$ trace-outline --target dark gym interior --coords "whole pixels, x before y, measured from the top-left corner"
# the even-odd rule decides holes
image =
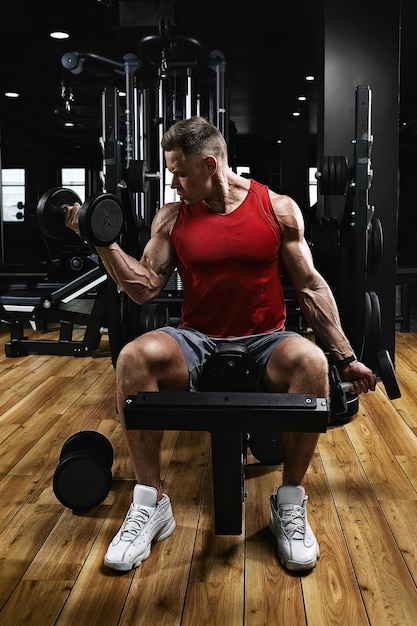
[[[144,306],[133,304],[106,273],[94,247],[116,241],[132,256],[139,257],[148,239],[151,222],[170,190],[160,147],[161,134],[175,121],[197,113],[206,116],[226,135],[231,168],[295,199],[302,208],[306,237],[317,267],[328,281],[338,303],[343,325],[357,356],[377,373],[387,393],[369,394],[362,402],[343,387],[336,367],[330,368],[331,408],[293,405],[300,429],[331,432],[320,451],[327,473],[325,483],[341,513],[339,522],[346,536],[345,515],[356,546],[343,539],[345,571],[352,567],[354,583],[318,579],[317,589],[332,594],[317,614],[312,579],[298,582],[305,602],[286,624],[379,626],[387,589],[402,596],[387,623],[400,623],[402,615],[414,617],[410,589],[415,592],[416,551],[409,548],[407,521],[396,527],[398,518],[415,518],[415,338],[417,331],[417,10],[415,0],[396,0],[381,8],[381,2],[354,0],[345,5],[331,0],[276,1],[251,4],[181,0],[2,0],[0,11],[0,328],[4,340],[0,362],[4,376],[0,430],[4,463],[0,466],[2,494],[22,485],[23,506],[41,506],[32,531],[26,521],[27,539],[14,538],[15,513],[0,514],[8,572],[0,607],[6,617],[24,610],[14,595],[29,592],[29,620],[40,614],[34,582],[62,583],[54,603],[55,614],[35,623],[79,623],[80,610],[87,623],[106,623],[105,604],[118,587],[115,612],[133,623],[172,624],[164,595],[157,595],[150,620],[129,604],[136,590],[133,577],[127,592],[116,579],[83,569],[86,559],[102,563],[93,545],[90,554],[67,556],[63,575],[43,557],[45,546],[69,543],[68,537],[56,542],[57,501],[78,515],[80,503],[67,498],[66,462],[82,429],[106,457],[104,489],[98,493],[92,479],[84,479],[94,498],[82,503],[88,514],[58,521],[89,551],[99,533],[100,515],[89,511],[101,506],[118,480],[115,499],[103,507],[104,531],[96,544],[104,544],[113,513],[125,496],[131,477],[122,437],[114,422],[113,375],[118,354],[123,345],[139,334],[181,320],[182,284],[176,272],[158,298]],[[196,476],[205,465],[196,457],[185,461],[184,450],[192,447],[195,411],[205,411],[197,430],[210,431],[211,493],[216,535],[239,535],[248,520],[245,553],[245,606],[233,624],[276,624],[275,615],[259,612],[248,567],[261,563],[262,534],[249,517],[242,521],[242,460],[248,454],[265,466],[282,463],[281,440],[251,432],[255,413],[263,435],[273,411],[282,413],[282,431],[294,429],[294,415],[271,394],[241,395],[255,386],[248,362],[235,352],[218,356],[197,394],[176,392],[162,399],[132,397],[126,408],[127,427],[135,429],[140,415],[142,427],[181,432],[177,442],[163,450],[175,470],[193,463]],[[391,556],[386,559],[388,584],[368,601],[368,572],[361,572],[359,513],[369,508],[380,525],[375,535],[385,547],[394,535],[399,547],[394,570],[411,576],[391,575]],[[211,431],[212,415],[206,405],[220,388],[237,385],[240,397],[224,398],[214,408],[226,424],[233,400],[240,419],[236,429]],[[195,578],[208,576],[212,587],[197,597],[209,616],[224,582],[210,560],[202,559]],[[288,328],[310,336],[291,286],[283,276]],[[83,205],[81,238],[64,226],[61,207],[79,199]],[[83,171],[83,199],[63,179],[65,170]],[[358,621],[346,623],[335,598],[344,597]],[[402,400],[394,368],[398,335],[401,382],[409,378]],[[297,585],[277,584],[272,574],[273,586],[286,602]],[[94,219],[102,212],[111,216],[112,228],[104,234]],[[198,626],[190,601],[178,620]],[[237,380],[222,376],[233,358],[241,369]],[[22,567],[11,546],[23,553],[32,540],[35,546]],[[65,363],[62,376],[42,357],[55,357]],[[65,357],[91,357],[86,367],[68,364]],[[345,482],[355,504],[338,503]],[[161,558],[158,577],[175,587]],[[46,510],[52,521],[44,535],[39,521]],[[194,489],[181,475],[172,490]],[[78,602],[77,579],[92,606]],[[358,411],[364,425],[344,431]],[[39,357],[19,374],[18,366],[31,355]],[[69,38],[51,39],[51,30],[67,30]],[[226,543],[227,576],[232,570],[232,551]],[[329,530],[326,549],[340,555]],[[64,439],[68,435],[55,471],[57,443]],[[242,578],[239,570],[236,595],[229,604],[234,612]],[[9,380],[13,390],[23,384],[18,402],[9,393]],[[144,567],[143,586],[152,590],[151,576]],[[10,188],[20,187],[22,195],[10,202]],[[50,438],[39,455],[36,448],[44,434]],[[206,502],[200,520],[207,541],[206,512]],[[19,172],[25,179],[10,183],[9,172]],[[328,521],[313,490],[325,530]],[[143,609],[146,592],[132,601]],[[398,488],[400,503],[385,493]],[[366,506],[354,506],[368,489]],[[346,453],[350,435],[355,454]],[[351,601],[357,578],[360,593]],[[386,570],[379,562],[375,580]],[[92,474],[104,468],[92,461]],[[215,536],[210,547],[221,552]],[[335,565],[325,561],[326,576]],[[36,572],[38,552],[43,571]],[[34,444],[33,458],[23,465]],[[110,361],[109,371],[98,356]],[[258,465],[247,474],[256,478]],[[51,403],[58,392],[58,409]],[[33,481],[34,493],[24,490]]]
[[[187,113],[186,95],[189,88],[190,112],[200,111],[220,125],[228,140],[231,167],[248,166],[251,175],[278,191],[295,197],[305,214],[306,232],[318,265],[337,293],[337,283],[344,283],[340,305],[353,294],[363,309],[370,293],[378,294],[373,326],[381,324],[380,337],[373,340],[394,352],[394,331],[398,324],[408,329],[414,318],[416,248],[416,223],[414,210],[417,86],[414,71],[417,26],[416,9],[410,0],[393,3],[386,12],[376,11],[377,3],[353,4],[343,17],[330,2],[277,3],[247,14],[239,10],[225,14],[220,3],[205,5],[180,0],[156,2],[144,0],[74,0],[68,9],[51,0],[27,3],[19,0],[2,4],[1,13],[1,163],[2,169],[25,168],[25,197],[17,204],[15,221],[1,220],[1,263],[8,273],[19,266],[46,264],[58,258],[69,275],[80,262],[73,260],[75,241],[45,237],[36,221],[36,206],[44,191],[61,185],[61,167],[84,167],[86,197],[104,191],[119,193],[120,170],[129,160],[129,133],[134,131],[136,156],[147,179],[145,199],[136,192],[134,212],[140,220],[142,244],[150,221],[162,200],[150,178],[164,168],[157,151],[160,130]],[[373,259],[355,260],[353,277],[330,275],[335,272],[332,256],[340,254],[339,234],[351,200],[345,189],[326,188],[319,178],[317,200],[312,204],[310,168],[317,170],[343,155],[355,184],[355,168],[360,161],[357,137],[357,87],[367,88],[367,179],[360,201],[367,205],[364,227],[368,257],[371,238]],[[363,323],[366,313],[341,313],[359,353],[362,349]],[[331,223],[338,232],[331,237],[334,251],[325,251],[321,239]],[[113,96],[117,93],[117,138],[108,118]],[[70,33],[69,39],[53,40],[48,34],[60,25]],[[111,181],[108,152],[114,149],[118,161]],[[118,96],[126,87],[143,99],[134,102],[135,95]],[[158,110],[158,89],[165,90],[163,108]],[[6,98],[7,90],[18,90],[19,98]],[[88,257],[89,250],[81,249],[80,254]],[[166,105],[173,93],[174,105]]]

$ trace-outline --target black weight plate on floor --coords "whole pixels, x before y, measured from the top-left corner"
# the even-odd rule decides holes
[[[378,372],[389,399],[396,399],[401,397],[401,393],[396,376],[394,367],[388,350],[378,351],[377,357],[378,363]]]
[[[60,459],[74,452],[83,452],[92,454],[102,461],[105,465],[112,466],[114,458],[114,453],[113,448],[109,440],[102,434],[96,431],[87,430],[78,432],[69,437],[64,443],[61,450]]]
[[[66,507],[76,511],[84,511],[97,507],[107,496],[111,487],[112,477],[110,468],[98,462],[87,453],[74,452],[65,456],[56,469],[53,479],[53,490],[58,500]]]

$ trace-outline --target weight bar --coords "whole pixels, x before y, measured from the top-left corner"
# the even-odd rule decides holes
[[[107,496],[111,488],[112,478],[111,468],[113,463],[114,455],[111,443],[104,435],[95,431],[81,431],[71,436],[62,447],[58,465],[55,471],[53,479],[53,492],[61,504],[75,511],[86,511],[99,505]]]
[[[36,209],[37,223],[40,229],[46,236],[56,239],[66,239],[69,231],[65,224],[66,207],[77,203],[81,204],[78,222],[81,236],[91,245],[105,247],[116,241],[121,233],[124,221],[122,205],[117,196],[109,193],[96,193],[82,203],[78,195],[71,188],[50,188],[41,196]]]
[[[393,364],[390,356],[388,350],[384,350],[377,353],[378,366],[379,372],[374,374],[377,382],[382,382],[384,386],[389,399],[396,399],[401,397],[401,393],[396,376]],[[342,382],[337,366],[333,365],[329,370],[330,393],[331,409],[336,415],[345,413],[347,410],[347,404],[345,392],[348,392],[352,385],[352,382]]]

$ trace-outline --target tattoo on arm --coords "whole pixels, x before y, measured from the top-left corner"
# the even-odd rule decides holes
[[[158,268],[156,268],[156,271],[157,275],[162,277],[166,276],[167,270],[173,264],[174,260],[174,256],[172,253],[164,262],[160,264]]]

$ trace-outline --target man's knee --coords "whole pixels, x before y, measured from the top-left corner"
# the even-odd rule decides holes
[[[299,370],[299,375],[305,378],[305,385],[306,389],[311,388],[313,392],[317,393],[318,395],[328,397],[328,384],[329,386],[328,370],[329,366],[327,357],[324,352],[320,347],[308,340],[307,343],[310,344],[303,353],[300,359]]]
[[[181,351],[176,341],[168,334],[156,331],[152,331],[142,335],[125,345],[120,352],[116,365],[117,386],[128,387],[134,385],[138,386],[136,390],[187,389],[189,378],[188,369]]]
[[[328,375],[328,360],[322,349],[314,343],[300,335],[299,337],[292,337],[282,342],[275,350],[271,356],[266,369],[266,377],[272,387],[276,389],[305,392],[319,392],[327,395]]]
[[[305,369],[316,373],[328,376],[328,360],[323,350],[318,346],[311,341],[307,340],[307,345],[304,347],[306,348],[302,354],[301,359],[301,364],[304,370]]]
[[[152,367],[158,366],[163,363],[167,352],[164,346],[164,342],[152,333],[147,333],[136,338],[125,345],[121,350],[118,357],[115,370],[119,372],[134,367],[140,370],[146,370]]]

